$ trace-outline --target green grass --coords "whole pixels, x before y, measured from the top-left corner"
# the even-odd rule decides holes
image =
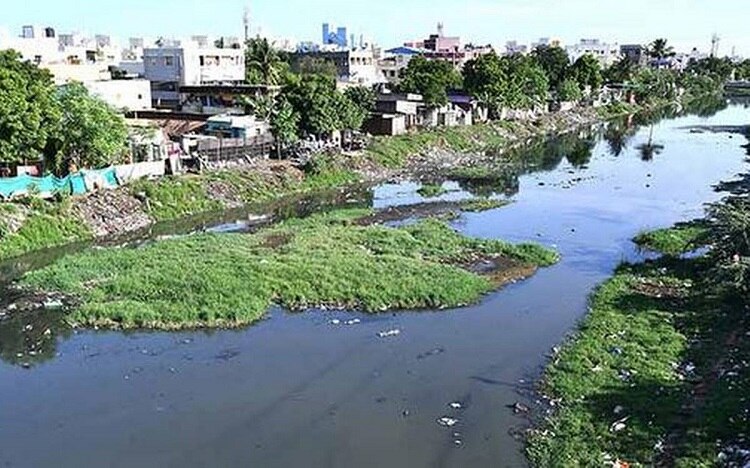
[[[590,312],[574,340],[565,347],[546,372],[544,390],[550,397],[560,400],[556,414],[531,438],[528,452],[534,466],[604,466],[606,455],[640,466],[653,464],[653,446],[666,434],[668,425],[678,416],[683,391],[671,363],[679,363],[686,348],[686,337],[676,329],[676,311],[638,293],[636,287],[644,279],[673,283],[680,280],[669,276],[656,278],[651,275],[643,276],[624,268],[613,278],[600,287],[591,299]],[[630,417],[623,432],[612,432],[611,425],[623,417]],[[623,380],[619,375],[624,371],[632,373],[630,380]],[[620,415],[614,412],[618,406],[624,408]]]
[[[85,224],[78,220],[71,211],[71,205],[69,200],[58,202],[50,202],[37,199],[33,199],[23,206],[12,204],[0,204],[0,249],[0,260],[17,256],[37,250],[63,245],[68,243],[90,239],[92,234]],[[7,223],[10,216],[16,216],[22,221],[19,229],[11,229]]]
[[[167,177],[156,180],[140,180],[130,185],[130,192],[148,199],[147,210],[157,221],[175,220],[187,216],[226,208],[224,202],[211,196],[210,185],[221,184],[229,188],[231,195],[240,202],[246,204],[266,202],[290,195],[350,185],[358,182],[359,178],[354,172],[343,167],[343,162],[336,162],[327,155],[320,155],[313,160],[303,172],[287,169],[265,174],[255,170],[222,170],[199,175],[192,175],[177,177]]]
[[[702,246],[700,239],[704,236],[706,231],[704,227],[693,223],[688,223],[673,227],[646,232],[639,234],[633,241],[641,248],[665,255],[678,256],[692,251]]]
[[[157,221],[171,220],[199,213],[218,210],[222,208],[221,202],[210,198],[205,191],[204,180],[201,176],[183,176],[177,177],[170,176],[155,180],[142,179],[134,182],[129,186],[131,193],[144,197],[147,201],[147,210]]]
[[[455,266],[476,255],[503,255],[522,263],[546,266],[558,261],[556,253],[536,245],[511,245],[503,242],[465,238],[442,222],[430,219],[407,227],[360,226],[352,221],[370,213],[365,210],[349,210],[289,221],[252,235],[234,234],[213,235],[206,234],[153,243],[139,249],[107,249],[69,256],[42,270],[28,274],[22,280],[22,285],[48,291],[57,291],[77,297],[81,304],[69,318],[76,325],[128,328],[236,327],[259,320],[273,302],[295,309],[318,305],[335,305],[375,312],[388,309],[408,309],[454,307],[474,302],[493,288],[491,280]]]
[[[448,191],[440,184],[424,184],[421,188],[416,191],[421,197],[426,198],[433,198],[438,197],[446,193]]]
[[[505,206],[511,202],[504,200],[491,199],[485,198],[476,198],[465,201],[461,203],[461,207],[462,211],[471,212],[482,212],[496,209]]]
[[[708,278],[711,266],[711,257],[684,259],[667,256],[658,260],[636,265],[622,265],[611,279],[598,288],[591,299],[589,312],[575,336],[548,365],[542,384],[542,392],[556,402],[552,412],[530,436],[527,451],[533,466],[605,466],[606,462],[621,460],[633,466],[676,466],[681,467],[718,466],[718,454],[722,447],[742,442],[750,427],[750,404],[746,396],[750,393],[750,345],[746,338],[750,330],[750,319],[745,309],[746,299],[732,297]],[[686,245],[670,238],[666,244],[672,252],[678,252],[677,244]],[[613,431],[613,423],[624,421],[625,427]],[[695,366],[692,373],[685,370],[688,364]]]
[[[501,145],[506,141],[497,130],[507,125],[500,122],[491,124],[479,124],[472,126],[444,127],[391,137],[375,137],[365,152],[366,157],[378,164],[390,168],[399,168],[405,165],[409,157],[429,149],[438,147],[460,152],[466,152],[479,151],[496,147]]]

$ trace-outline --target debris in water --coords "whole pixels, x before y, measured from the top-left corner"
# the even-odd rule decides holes
[[[332,319],[330,323],[331,325],[335,325],[337,326],[341,324],[341,321],[338,319]]]
[[[610,428],[610,432],[620,432],[626,429],[627,427],[625,423],[629,420],[629,417],[626,417],[614,422],[611,426]]]
[[[451,402],[449,406],[453,409],[454,409],[458,410],[463,409],[463,405],[459,402]]]
[[[377,336],[381,338],[393,337],[397,336],[401,334],[401,331],[398,329],[392,329],[394,330],[383,331],[378,333]]]
[[[441,354],[445,352],[445,348],[436,348],[432,350],[425,353],[423,353],[417,356],[417,359],[420,360],[433,356]]]
[[[530,412],[530,408],[524,404],[519,402],[517,402],[510,406],[513,410],[515,414],[526,414]]]
[[[451,427],[455,426],[458,422],[458,420],[454,418],[451,418],[446,416],[438,419],[437,422],[440,426],[445,427]]]

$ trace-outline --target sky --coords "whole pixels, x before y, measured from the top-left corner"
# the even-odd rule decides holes
[[[666,37],[679,51],[688,51],[695,47],[703,51],[709,51],[711,37],[715,32],[721,37],[720,54],[730,54],[735,47],[738,54],[750,56],[750,0],[368,0],[34,0],[3,0],[0,27],[16,35],[22,24],[51,25],[61,32],[104,33],[123,40],[129,37],[183,37],[196,34],[241,36],[243,9],[249,8],[253,30],[274,37],[283,37],[298,40],[319,40],[321,23],[347,26],[350,33],[362,34],[384,47],[393,47],[409,40],[420,39],[435,31],[438,22],[444,22],[446,35],[460,35],[464,42],[502,46],[508,39],[527,43],[542,37],[557,37],[570,44],[584,37],[622,43],[647,43],[658,37]]]

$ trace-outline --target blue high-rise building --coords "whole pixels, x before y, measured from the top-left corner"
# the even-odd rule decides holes
[[[348,47],[349,43],[347,36],[347,27],[338,27],[335,33],[331,31],[331,27],[329,23],[322,23],[322,41],[323,45],[336,45],[340,47],[344,48]]]

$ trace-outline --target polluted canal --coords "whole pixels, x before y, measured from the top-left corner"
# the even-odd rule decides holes
[[[479,304],[455,310],[409,311],[376,315],[319,309],[295,314],[275,307],[264,321],[240,330],[201,332],[111,332],[68,329],[54,310],[10,313],[0,308],[0,466],[156,466],[477,467],[526,465],[520,436],[527,425],[525,410],[534,407],[533,387],[552,348],[560,344],[585,314],[588,295],[622,261],[640,257],[630,239],[641,231],[700,216],[705,203],[722,197],[712,187],[745,171],[746,139],[736,134],[699,130],[689,127],[746,125],[750,112],[735,104],[709,117],[692,116],[663,119],[650,126],[621,131],[613,127],[582,138],[567,146],[541,145],[542,167],[521,176],[514,187],[496,195],[512,203],[480,213],[467,212],[450,222],[465,235],[518,242],[535,241],[559,251],[562,262],[485,297]],[[472,196],[459,183],[445,182],[446,192],[429,200],[418,195],[418,183],[384,184],[371,191],[366,201],[377,209],[428,202],[460,200]]]

